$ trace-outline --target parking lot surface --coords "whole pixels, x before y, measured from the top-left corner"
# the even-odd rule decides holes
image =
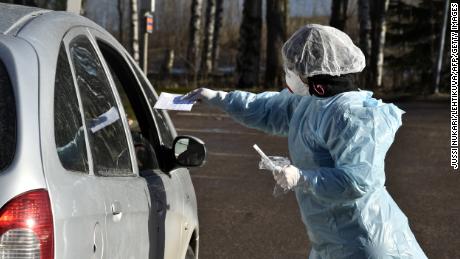
[[[287,138],[272,136],[241,126],[225,114],[204,105],[198,105],[190,112],[169,112],[180,135],[194,135],[205,141],[208,151],[207,164],[202,168],[192,170],[192,179],[197,194],[200,225],[200,259],[232,258],[307,258],[310,246],[294,195],[291,193],[275,199],[272,195],[274,180],[269,172],[258,170],[259,157],[252,148],[252,144],[257,144],[269,155],[288,156]],[[408,102],[396,104],[407,112],[403,117],[403,125],[398,132],[395,141],[386,158],[386,186],[392,196],[409,219],[410,225],[421,246],[429,258],[460,258],[460,179],[460,173],[454,173],[450,166],[449,103],[431,102]]]

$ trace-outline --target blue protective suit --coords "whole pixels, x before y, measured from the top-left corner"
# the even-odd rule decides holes
[[[312,247],[310,259],[371,258],[409,258],[420,259],[427,258],[410,230],[407,218],[388,193],[385,187],[384,159],[398,129],[401,125],[401,116],[404,112],[392,104],[387,104],[373,98],[370,91],[354,91],[342,93],[328,98],[294,95],[285,90],[281,92],[268,92],[257,94],[239,91],[230,92],[224,97],[220,94],[210,102],[226,111],[232,118],[245,125],[272,134],[288,136],[289,150],[291,161],[301,172],[301,181],[295,189],[296,196]]]

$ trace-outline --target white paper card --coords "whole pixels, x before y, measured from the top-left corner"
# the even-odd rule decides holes
[[[191,111],[192,107],[194,103],[193,101],[187,101],[181,100],[182,95],[177,94],[173,94],[162,92],[159,98],[154,107],[156,109],[176,110],[185,111]]]
[[[116,107],[113,107],[95,119],[90,123],[90,129],[93,134],[106,127],[112,124],[118,120],[120,119],[119,114]]]

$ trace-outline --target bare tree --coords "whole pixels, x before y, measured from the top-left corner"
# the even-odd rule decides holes
[[[361,82],[363,85],[367,85],[369,82],[370,71],[369,70],[370,61],[369,56],[370,58],[371,38],[371,25],[369,0],[358,0],[358,8],[359,30],[359,45],[361,49],[364,54],[366,61],[366,69],[362,75]]]
[[[215,19],[214,24],[215,22],[214,28],[214,32],[212,46],[212,67],[214,70],[218,66],[217,61],[217,60],[219,53],[219,45],[220,31],[222,26],[223,14],[223,0],[216,0],[216,4]]]
[[[206,15],[205,24],[204,39],[203,44],[201,64],[200,69],[202,76],[207,77],[208,72],[212,71],[213,67],[212,66],[212,51],[214,39],[215,18],[216,12],[216,0],[208,0],[207,2]]]
[[[11,0],[7,1],[3,1],[3,2],[21,5],[44,8],[48,9],[57,10],[66,10],[67,4],[69,0]]]
[[[441,30],[441,34],[439,42],[439,49],[438,54],[435,71],[436,71],[435,78],[435,86],[434,93],[437,94],[439,93],[439,86],[441,74],[442,64],[442,62],[445,38],[449,8],[449,0],[445,0],[445,4],[443,14],[443,21]]]
[[[65,10],[69,12],[74,12],[72,13],[80,14],[82,10],[82,0],[66,0],[66,8]]]
[[[66,10],[67,0],[38,0],[37,2],[41,3],[38,5],[41,5],[48,9],[59,10]]]
[[[131,15],[132,35],[132,41],[133,57],[135,61],[139,64],[139,27],[138,6],[138,1],[136,0],[130,0],[131,2]]]
[[[334,27],[343,31],[345,30],[346,23],[347,19],[348,0],[332,0],[331,7],[330,25]]]
[[[283,73],[281,51],[282,46],[286,39],[287,31],[286,17],[288,16],[288,0],[266,0],[267,7],[266,11],[267,33],[266,65],[265,84],[266,87],[274,87],[276,86],[281,87],[283,83]]]
[[[258,85],[260,60],[261,35],[262,25],[262,0],[245,0],[243,8],[243,17],[240,29],[239,50],[238,48],[237,65],[236,69],[237,75],[237,86],[240,88],[246,88]]]
[[[371,37],[372,43],[370,61],[370,68],[372,76],[372,86],[379,89],[382,85],[383,71],[384,56],[384,52],[386,29],[386,14],[388,10],[389,0],[374,0],[370,2],[370,12],[372,21],[371,32]]]
[[[86,11],[85,7],[86,5],[86,1],[88,0],[81,0],[81,6],[80,15],[85,16]]]
[[[200,43],[201,18],[201,15],[203,0],[192,0],[191,9],[191,15],[189,27],[189,39],[187,53],[187,57],[189,70],[193,69],[195,75],[197,71],[198,58]]]
[[[119,26],[119,36],[118,38],[119,40],[123,45],[124,41],[124,26],[123,28],[124,22],[124,0],[118,0],[117,7],[117,9],[119,21],[118,28]]]
[[[37,1],[31,0],[8,0],[10,1],[5,1],[3,2],[9,3],[21,5],[32,6],[32,7],[36,7],[38,6],[36,2]]]

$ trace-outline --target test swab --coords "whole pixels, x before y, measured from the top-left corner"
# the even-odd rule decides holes
[[[259,154],[262,158],[268,161],[269,161],[270,165],[274,168],[276,167],[272,160],[255,144],[254,143],[253,147]]]

